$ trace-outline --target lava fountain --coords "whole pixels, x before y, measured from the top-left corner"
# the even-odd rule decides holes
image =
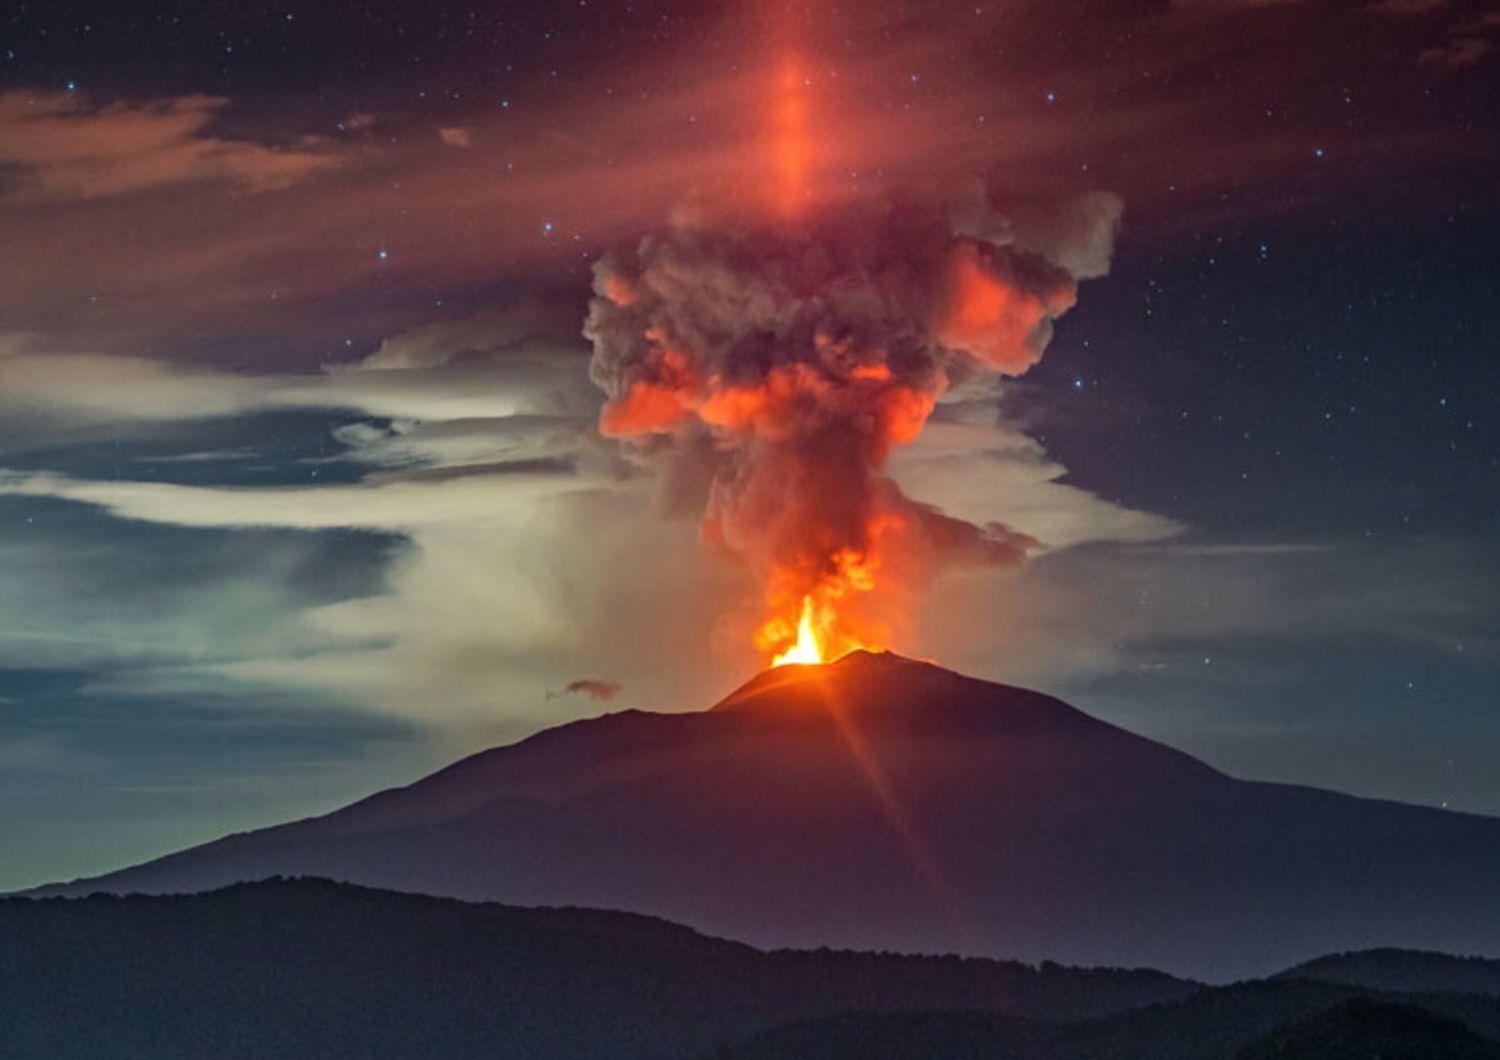
[[[828,660],[821,646],[815,620],[814,602],[810,596],[804,598],[803,608],[796,629],[796,638],[792,645],[773,657],[771,663],[772,667],[793,664],[818,664]],[[779,622],[780,618],[771,620]]]

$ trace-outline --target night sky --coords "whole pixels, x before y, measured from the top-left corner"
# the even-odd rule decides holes
[[[238,829],[321,811],[479,749],[609,707],[703,708],[754,672],[761,660],[723,622],[750,590],[743,573],[703,553],[693,522],[663,511],[657,484],[593,429],[601,402],[581,332],[593,262],[704,192],[732,197],[764,179],[766,12],[718,3],[49,3],[10,3],[0,17],[0,849],[0,889],[106,870]],[[1099,190],[1119,195],[1125,211],[1109,276],[1087,280],[1038,367],[940,412],[892,468],[907,492],[967,516],[1002,519],[1049,546],[1021,570],[950,575],[929,593],[906,651],[968,672],[1040,688],[1236,774],[1500,815],[1500,6],[1488,0],[812,4],[798,16],[820,188],[852,201],[915,185],[977,178],[1017,208]],[[622,686],[607,704],[567,685],[584,679]]]

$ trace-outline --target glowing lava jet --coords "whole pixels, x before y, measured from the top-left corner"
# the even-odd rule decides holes
[[[755,633],[755,647],[772,655],[771,665],[829,662],[856,649],[883,650],[889,640],[885,630],[869,624],[854,627],[839,605],[852,595],[872,593],[876,588],[875,571],[878,566],[878,552],[863,556],[848,548],[833,556],[812,591],[803,591],[803,579],[788,576],[788,571],[772,569],[767,604],[769,615]],[[788,631],[788,616],[799,592],[801,596],[800,611],[795,612],[795,631]]]
[[[789,58],[777,68],[771,161],[774,171],[762,203],[717,204],[695,199],[628,253],[610,253],[598,262],[586,334],[595,345],[590,375],[609,397],[599,419],[602,434],[627,439],[643,461],[664,463],[675,493],[701,497],[703,539],[746,561],[761,583],[763,611],[750,636],[771,664],[828,661],[857,648],[893,648],[916,592],[946,564],[1018,564],[1038,542],[1001,524],[973,525],[907,497],[884,470],[892,450],[914,441],[948,389],[986,371],[1019,376],[1041,357],[1056,318],[1074,304],[1079,273],[1067,254],[1050,252],[1043,239],[1024,240],[981,191],[964,200],[846,201],[832,207],[805,194],[810,175],[804,64]],[[1087,239],[1108,242],[1118,217],[1118,201],[1089,218]]]
[[[793,644],[784,651],[774,656],[770,664],[774,667],[790,664],[816,664],[827,661],[820,644],[815,624],[813,600],[810,596],[804,598],[803,609],[797,626],[796,639]]]

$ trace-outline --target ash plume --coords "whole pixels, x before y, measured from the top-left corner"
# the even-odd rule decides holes
[[[953,564],[1015,565],[1040,543],[1002,524],[971,525],[906,496],[883,471],[891,451],[917,437],[944,391],[980,373],[1020,376],[1042,357],[1057,318],[1075,303],[1078,279],[1103,272],[1120,212],[1119,200],[1104,193],[1008,219],[977,192],[954,205],[899,201],[855,206],[801,219],[734,218],[697,205],[681,210],[665,228],[645,236],[632,253],[607,255],[595,265],[594,292],[584,333],[593,341],[592,377],[609,397],[599,417],[603,434],[631,440],[641,458],[662,462],[672,498],[701,510],[703,537],[752,563],[764,584],[768,618],[756,640],[764,651],[785,648],[805,600],[821,614],[835,648],[888,645],[903,594],[920,587],[936,571]]]

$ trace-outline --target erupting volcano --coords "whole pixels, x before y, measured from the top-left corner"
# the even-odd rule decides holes
[[[912,596],[946,565],[1016,565],[1041,543],[1003,524],[973,525],[907,496],[885,472],[892,451],[915,440],[946,394],[987,374],[1021,375],[1043,356],[1055,319],[1074,304],[1078,279],[1101,272],[1118,217],[1118,200],[1102,195],[1068,204],[1051,224],[1014,225],[981,190],[963,196],[846,202],[790,217],[775,211],[737,211],[700,201],[681,208],[664,229],[646,235],[630,253],[608,253],[595,267],[594,293],[585,332],[594,344],[592,376],[609,396],[599,421],[603,434],[629,440],[638,459],[664,466],[669,507],[700,512],[703,540],[746,561],[760,580],[763,613],[754,626],[754,644],[772,662],[830,660],[856,648],[890,648],[901,639]]]
[[[1008,218],[982,187],[858,200],[823,193],[811,147],[807,63],[780,24],[775,67],[764,196],[748,203],[694,199],[627,253],[609,253],[595,265],[594,295],[584,333],[593,341],[592,377],[608,396],[599,421],[603,435],[632,440],[630,451],[643,462],[664,466],[668,508],[699,514],[704,542],[746,561],[760,584],[759,615],[745,624],[756,648],[771,663],[831,661],[857,648],[888,649],[905,640],[913,596],[946,565],[1017,565],[1041,542],[998,522],[974,526],[906,496],[885,470],[892,451],[915,440],[945,395],[988,374],[1021,375],[1042,357],[1057,318],[1074,304],[1079,279],[1104,273],[1121,207],[1116,197],[1101,193]]]

